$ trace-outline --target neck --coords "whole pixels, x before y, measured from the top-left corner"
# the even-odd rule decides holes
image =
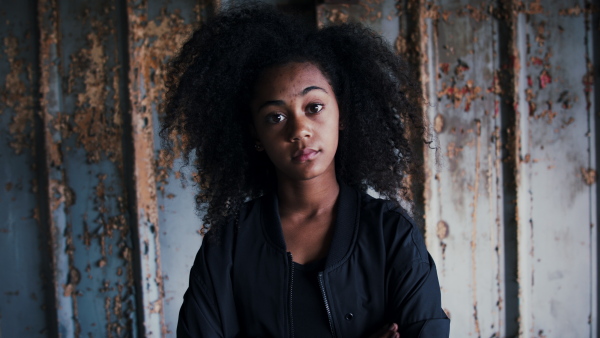
[[[315,215],[330,211],[334,208],[338,197],[340,188],[335,175],[335,171],[332,174],[320,176],[309,180],[297,181],[286,180],[279,178],[278,183],[279,212],[281,217],[292,214]]]

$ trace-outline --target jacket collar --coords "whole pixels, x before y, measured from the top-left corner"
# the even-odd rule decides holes
[[[339,197],[332,241],[326,261],[326,267],[330,267],[341,263],[348,255],[355,240],[358,227],[360,207],[360,194],[357,190],[346,185],[340,181],[340,188]],[[275,191],[269,191],[261,198],[260,205],[261,221],[265,235],[270,243],[283,252],[287,252],[281,225],[278,204],[278,199]]]

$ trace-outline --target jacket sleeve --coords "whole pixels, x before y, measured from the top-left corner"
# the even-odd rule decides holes
[[[392,241],[388,258],[387,288],[390,319],[399,325],[399,333],[402,338],[423,337],[449,337],[450,322],[441,306],[441,299],[440,288],[435,264],[426,249],[421,233],[407,216],[403,214],[398,218],[391,237]]]
[[[177,337],[234,337],[239,334],[230,276],[230,266],[227,257],[221,250],[217,250],[219,245],[212,243],[205,238],[196,258],[190,273],[189,287],[184,295],[184,300],[179,313],[177,332]]]

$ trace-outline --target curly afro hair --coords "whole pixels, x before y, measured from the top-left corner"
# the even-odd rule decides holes
[[[260,196],[275,183],[274,167],[264,152],[256,152],[250,126],[251,120],[250,103],[257,78],[267,68],[292,62],[310,62],[317,66],[329,81],[337,99],[343,128],[340,132],[335,167],[338,180],[364,191],[370,187],[386,198],[399,202],[410,190],[408,175],[415,178],[421,163],[418,153],[426,130],[421,107],[423,99],[420,86],[414,79],[407,63],[394,53],[390,46],[376,33],[356,23],[335,25],[320,29],[306,25],[297,18],[282,13],[269,5],[253,3],[222,10],[195,32],[171,62],[167,80],[167,91],[161,135],[168,149],[173,150],[175,140],[181,141],[186,164],[192,159],[199,176],[199,191],[196,198],[198,210],[204,213],[204,228],[214,231],[238,211],[244,201]]]

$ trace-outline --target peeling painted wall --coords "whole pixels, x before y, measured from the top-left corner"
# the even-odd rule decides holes
[[[452,320],[451,337],[530,337],[597,336],[598,301],[597,201],[596,166],[598,110],[595,106],[597,76],[594,72],[598,39],[598,8],[585,1],[482,1],[456,0],[424,1],[364,0],[360,1],[325,1],[318,8],[319,25],[357,20],[381,33],[418,71],[429,104],[424,113],[429,119],[437,150],[424,149],[426,184],[414,190],[423,194],[422,206],[428,248],[437,263],[444,309]]]
[[[174,336],[179,308],[193,259],[201,243],[200,222],[194,211],[194,171],[161,150],[158,134],[166,64],[192,30],[227,0],[135,0],[123,1],[28,0],[0,5],[0,164],[0,272],[0,336],[60,336],[67,337]],[[422,112],[428,117],[437,150],[423,149],[427,181],[413,193],[425,217],[426,243],[438,266],[444,309],[452,319],[452,337],[546,337],[597,336],[598,286],[596,149],[599,120],[595,100],[600,92],[594,67],[598,53],[598,9],[584,1],[522,1],[412,0],[300,1],[272,0],[284,10],[298,9],[318,25],[357,20],[377,31],[416,68],[429,104]]]
[[[425,188],[426,237],[428,246],[439,266],[444,307],[453,320],[453,336],[525,336],[530,337],[597,336],[597,209],[595,179],[596,157],[596,117],[594,105],[593,40],[599,29],[592,27],[592,4],[581,1],[474,2],[470,1],[440,1],[422,4],[420,35],[422,59],[421,78],[431,103],[427,113],[438,138],[443,159],[441,168],[434,169],[435,155],[428,152],[428,182]]]
[[[40,211],[36,194],[42,185],[35,170],[44,164],[38,162],[39,152],[36,146],[41,130],[41,122],[37,112],[37,96],[39,76],[37,69],[38,58],[36,44],[36,30],[35,17],[31,11],[31,7],[35,3],[24,1],[0,10],[0,33],[2,44],[0,51],[0,203],[0,279],[0,336],[41,337],[46,335],[48,325],[44,309],[47,304],[45,294],[49,281],[43,267],[48,265],[44,254],[47,250],[45,239],[47,232],[42,228]],[[23,20],[8,19],[7,10],[11,10],[12,16]]]
[[[160,144],[157,140],[158,118],[157,108],[163,93],[166,60],[176,52],[195,24],[213,10],[211,3],[201,1],[170,3],[166,1],[128,2],[106,0],[93,2],[49,0],[4,4],[0,13],[3,43],[0,75],[2,90],[2,145],[3,191],[0,198],[7,207],[1,212],[2,270],[7,272],[0,282],[3,298],[0,308],[0,334],[8,337],[42,335],[70,337],[164,336],[174,332],[176,307],[165,306],[165,300],[181,299],[190,260],[202,241],[196,230],[199,222],[192,208],[170,211],[188,216],[182,229],[192,233],[178,236],[191,239],[185,245],[188,256],[177,256],[181,248],[177,242],[166,242],[167,253],[162,254],[159,232],[164,200],[173,198],[176,194],[164,192],[169,185],[167,171],[172,165],[160,152]],[[161,269],[161,258],[176,261],[173,282]],[[164,223],[171,222],[172,215],[163,215]],[[164,239],[173,238],[162,228]],[[191,197],[191,188],[184,191]]]

